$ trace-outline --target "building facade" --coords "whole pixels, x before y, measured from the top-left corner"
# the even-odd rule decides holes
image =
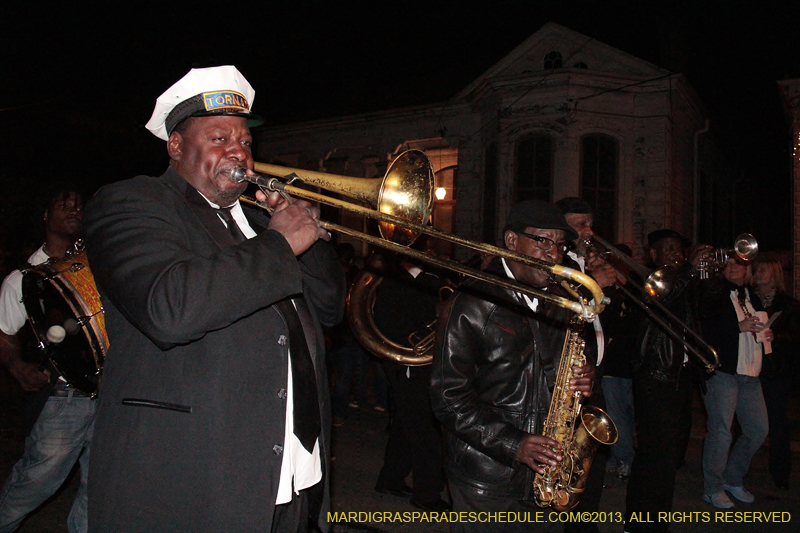
[[[792,192],[792,241],[793,245],[791,262],[792,268],[791,286],[795,298],[800,298],[800,174],[800,79],[791,79],[778,82],[778,86],[791,132],[791,138],[792,148],[791,152]]]
[[[719,177],[725,175],[725,159],[715,148],[703,104],[684,76],[670,72],[555,23],[548,23],[447,102],[255,130],[258,160],[293,167],[368,178],[383,175],[390,160],[411,147],[425,151],[434,166],[437,186],[445,196],[434,205],[433,225],[463,237],[497,244],[511,204],[531,197],[553,202],[565,196],[581,196],[598,209],[597,231],[608,241],[626,243],[640,256],[649,231],[668,227],[705,242],[726,229],[724,205],[731,200]],[[345,224],[359,226],[358,219],[328,212]],[[710,202],[720,211],[702,209]]]

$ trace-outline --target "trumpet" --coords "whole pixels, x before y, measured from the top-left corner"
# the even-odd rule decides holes
[[[727,249],[717,249],[707,254],[700,262],[698,267],[701,279],[707,279],[713,273],[720,271],[731,257],[738,257],[745,261],[749,261],[755,258],[758,253],[758,244],[754,236],[748,233],[742,233],[736,237],[733,248]]]
[[[650,273],[648,269],[625,254],[596,234],[592,238],[586,241],[588,249],[603,257],[613,256],[616,260],[607,262],[625,278],[627,283],[641,292],[647,302],[657,309],[659,313],[654,312],[643,300],[635,295],[624,284],[618,284],[617,288],[631,301],[641,308],[650,319],[700,361],[709,373],[714,371],[719,365],[719,358],[715,349],[707,343],[678,317],[667,309],[659,300],[668,294],[672,289],[678,276],[678,269],[671,265]],[[646,281],[641,285],[622,269],[618,268],[616,262],[620,262],[637,274]],[[693,342],[689,342],[688,338],[692,338]]]

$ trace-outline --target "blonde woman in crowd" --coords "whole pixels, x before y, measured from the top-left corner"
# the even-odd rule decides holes
[[[786,292],[782,267],[779,261],[772,259],[762,259],[755,262],[754,267],[753,287],[770,318],[774,320],[770,328],[773,332],[772,353],[765,356],[761,370],[760,379],[769,419],[769,467],[772,478],[776,486],[781,489],[788,489],[791,469],[791,459],[789,425],[787,414],[787,399],[790,393],[791,375],[796,362],[797,350],[795,343],[800,327],[800,303]]]

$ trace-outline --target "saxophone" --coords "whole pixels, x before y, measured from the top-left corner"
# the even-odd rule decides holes
[[[585,323],[581,317],[574,316],[568,327],[548,415],[544,424],[543,435],[557,441],[561,446],[562,461],[553,466],[543,464],[544,474],[536,473],[533,483],[535,503],[541,507],[551,507],[558,511],[568,511],[577,506],[585,487],[594,456],[600,444],[613,444],[617,439],[617,429],[610,417],[602,410],[593,406],[582,406],[582,392],[569,390],[569,382],[573,375],[573,367],[586,365],[584,333]]]

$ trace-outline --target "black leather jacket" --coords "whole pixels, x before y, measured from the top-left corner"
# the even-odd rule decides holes
[[[677,341],[642,312],[639,316],[638,355],[634,360],[633,369],[635,373],[643,371],[656,380],[667,382],[676,382],[685,371],[684,366],[685,347]],[[693,331],[698,332],[696,293],[698,277],[698,271],[686,263],[681,269],[671,291],[661,303]],[[699,373],[699,366],[693,363],[694,359],[690,354],[689,358],[692,375]],[[663,316],[656,308],[655,313]]]
[[[539,311],[535,315],[517,293],[479,281],[471,281],[464,284],[450,300],[438,322],[437,339],[433,362],[431,395],[434,412],[448,432],[448,478],[487,497],[529,499],[534,472],[514,458],[525,433],[539,433],[549,408],[552,382],[560,360],[565,325],[570,313],[539,301]]]

